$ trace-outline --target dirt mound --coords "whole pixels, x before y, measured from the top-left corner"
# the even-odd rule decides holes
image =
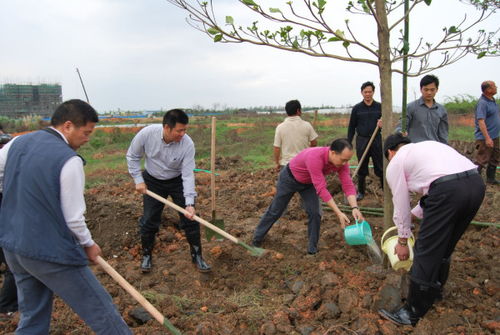
[[[457,247],[443,301],[438,303],[416,327],[397,327],[379,318],[377,309],[396,307],[405,294],[406,277],[381,265],[373,264],[365,246],[352,247],[345,244],[342,231],[331,212],[324,212],[319,254],[312,256],[306,254],[306,216],[295,196],[285,215],[268,234],[263,246],[269,251],[262,257],[251,256],[245,249],[226,240],[222,242],[203,242],[205,257],[214,270],[208,274],[199,274],[190,262],[188,246],[182,233],[174,228],[179,216],[171,209],[165,209],[163,225],[156,242],[153,259],[155,269],[146,276],[139,272],[140,252],[137,222],[142,212],[142,200],[130,182],[123,184],[109,184],[89,190],[86,195],[88,223],[95,239],[103,249],[104,257],[135,287],[139,290],[184,334],[310,334],[498,334],[500,318],[499,308],[500,294],[498,249],[500,242],[498,228],[471,226]],[[271,170],[243,172],[244,162],[235,157],[217,161],[221,176],[217,180],[217,216],[224,219],[227,232],[248,243],[260,217],[272,200],[277,174]],[[168,334],[154,319],[142,324],[130,315],[139,305],[99,268],[93,267],[99,279],[108,290],[135,334]],[[65,304],[56,299],[53,316],[51,334],[92,333]],[[198,196],[197,211],[200,216],[210,220],[210,175],[202,172],[196,174]],[[498,221],[498,187],[488,186],[488,196],[475,220],[481,221]],[[370,179],[367,198],[361,202],[362,206],[381,207],[381,194],[376,181]],[[382,218],[367,217],[377,241],[383,233]],[[332,178],[328,189],[339,194],[341,186]],[[6,333],[15,329],[14,321],[0,324]],[[343,202],[342,196],[337,194],[336,201]]]

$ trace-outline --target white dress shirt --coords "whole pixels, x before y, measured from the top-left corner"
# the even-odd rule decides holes
[[[469,159],[459,153],[450,146],[434,141],[423,141],[423,142],[407,144],[398,149],[395,155],[388,164],[386,172],[386,178],[392,193],[394,209],[393,220],[398,229],[398,235],[405,238],[410,236],[411,232],[411,214],[422,219],[423,211],[419,204],[410,212],[410,192],[415,192],[427,196],[431,183],[435,180],[443,176],[449,175],[477,168]]]

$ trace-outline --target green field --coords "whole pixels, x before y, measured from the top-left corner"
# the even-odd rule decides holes
[[[242,169],[251,170],[273,167],[273,149],[272,145],[276,125],[283,120],[284,115],[256,115],[254,116],[222,116],[217,119],[216,153],[218,157],[238,157],[248,163]],[[90,142],[80,149],[80,153],[87,161],[86,171],[87,177],[87,188],[106,182],[110,182],[110,177],[114,182],[130,181],[127,170],[125,154],[134,134],[120,131],[118,127],[110,133],[96,129]],[[211,117],[193,117],[190,121],[190,127],[187,132],[194,140],[196,147],[197,168],[210,169],[210,158]],[[349,115],[319,115],[316,130],[319,134],[318,145],[327,146],[334,138],[345,137],[347,133],[347,127],[341,126],[322,125],[321,122],[337,118],[345,118]],[[450,140],[473,141],[473,127],[450,125]],[[313,114],[304,114],[303,119],[313,122]]]

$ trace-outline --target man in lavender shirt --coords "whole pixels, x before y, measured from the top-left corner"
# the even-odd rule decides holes
[[[260,247],[264,238],[273,225],[282,215],[293,195],[298,192],[301,197],[308,216],[308,254],[315,254],[319,251],[317,245],[319,239],[321,216],[318,195],[332,209],[337,216],[343,229],[349,222],[348,217],[339,210],[327,188],[325,175],[337,173],[341,182],[343,190],[352,209],[352,213],[355,219],[360,220],[364,219],[356,203],[356,191],[350,176],[348,163],[353,155],[353,148],[347,139],[335,139],[329,147],[320,147],[308,148],[302,151],[289,162],[282,170],[278,179],[276,194],[271,204],[261,219],[254,233],[252,244]]]
[[[200,272],[208,272],[212,269],[203,258],[199,223],[191,219],[195,214],[195,197],[196,197],[194,172],[195,164],[195,146],[191,138],[186,134],[189,120],[188,115],[181,109],[172,109],[165,114],[161,125],[150,125],[139,131],[132,141],[126,155],[129,172],[134,180],[136,191],[143,195],[143,215],[139,221],[143,258],[140,266],[143,273],[151,272],[152,266],[152,253],[156,235],[159,231],[164,204],[147,195],[145,191],[149,190],[165,198],[170,196],[175,204],[184,208],[189,214],[183,215],[179,213],[180,223],[179,228],[183,229],[190,248],[192,262]],[[141,161],[144,157],[145,169],[141,170]]]
[[[442,289],[448,279],[451,257],[457,243],[476,214],[483,200],[485,193],[485,185],[480,176],[475,165],[448,145],[434,141],[425,141],[417,143],[411,143],[410,139],[399,133],[387,137],[384,146],[384,153],[389,162],[386,171],[386,178],[393,195],[394,212],[393,220],[398,229],[398,240],[394,252],[402,260],[408,259],[409,255],[407,240],[411,233],[411,213],[422,220],[414,249],[414,259],[410,274],[411,281],[406,302],[403,306],[392,312],[383,309],[378,312],[382,317],[398,325],[415,325],[426,313],[436,300],[442,300]],[[416,207],[410,211],[410,192],[415,192],[423,195]]]

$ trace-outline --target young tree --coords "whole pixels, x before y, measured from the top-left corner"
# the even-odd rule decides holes
[[[483,29],[476,30],[484,21],[493,16],[500,5],[498,0],[460,0],[460,2],[475,6],[472,17],[465,13],[455,24],[445,27],[434,27],[433,40],[416,39],[414,45],[407,43],[403,37],[402,26],[405,19],[418,8],[428,6],[427,10],[432,11],[432,0],[346,0],[328,4],[326,0],[277,1],[238,0],[242,7],[251,11],[257,18],[265,19],[265,27],[257,20],[245,25],[237,25],[233,16],[226,14],[222,16],[216,16],[214,1],[186,0],[166,0],[189,13],[188,22],[195,28],[209,35],[215,42],[228,43],[240,43],[244,42],[304,54],[315,57],[324,57],[338,60],[370,64],[378,67],[379,72],[383,122],[383,136],[386,137],[392,130],[392,74],[397,73],[415,77],[454,63],[469,54],[475,54],[478,58],[496,56],[500,55],[500,41],[497,30],[489,33]],[[392,213],[389,189],[385,187],[384,198],[385,213]],[[399,65],[406,58],[408,62],[408,68],[404,73]],[[392,225],[390,215],[385,215],[385,227]],[[440,25],[439,23],[428,20],[424,26]],[[449,6],[456,6],[457,0],[448,1]],[[404,3],[409,2],[406,11]],[[371,33],[376,31],[376,37]]]

